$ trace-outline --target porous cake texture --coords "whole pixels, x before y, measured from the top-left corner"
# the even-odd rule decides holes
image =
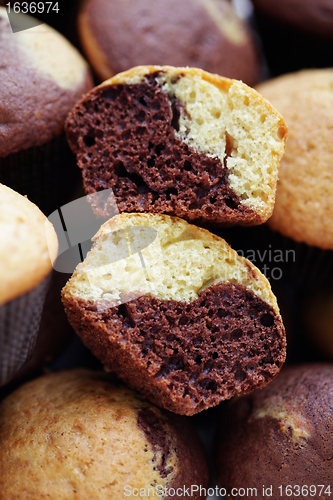
[[[120,212],[153,212],[175,215],[200,224],[228,225],[233,224],[250,225],[263,223],[271,214],[273,209],[279,161],[284,151],[287,129],[284,120],[270,104],[255,91],[241,82],[210,74],[199,69],[149,66],[135,68],[111,78],[85,96],[67,118],[66,130],[69,143],[82,170],[86,192],[91,193],[109,188],[113,189]]]
[[[150,400],[177,413],[191,415],[238,394],[246,393],[265,385],[277,375],[285,359],[285,333],[276,300],[265,277],[247,260],[238,256],[221,238],[177,218],[154,214],[122,214],[106,222],[94,238],[95,244],[83,263],[79,265],[63,290],[63,302],[70,322],[83,341],[102,362],[107,370],[114,371],[131,386],[137,388]],[[115,259],[116,254],[124,255],[123,245],[140,250],[126,258]],[[144,233],[148,228],[156,232],[156,238],[145,247]]]

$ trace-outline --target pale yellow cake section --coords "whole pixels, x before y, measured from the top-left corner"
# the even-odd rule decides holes
[[[94,238],[95,243],[83,263],[79,264],[63,290],[63,299],[74,297],[88,301],[105,301],[112,305],[123,302],[135,297],[149,294],[163,300],[172,300],[190,302],[196,299],[201,291],[215,283],[227,283],[241,285],[272,306],[276,314],[280,315],[276,299],[265,276],[249,261],[240,256],[222,239],[205,230],[189,224],[178,218],[154,214],[121,214],[111,219],[102,226]]]
[[[227,2],[221,2],[217,0],[195,0],[207,10],[207,12],[213,21],[227,39],[232,43],[239,45],[245,44],[247,41],[247,35],[241,20],[236,14],[231,4]]]
[[[168,95],[171,101],[176,98],[180,101],[184,109],[181,113],[179,121],[179,131],[174,130],[176,136],[196,151],[218,159],[228,168],[228,183],[238,196],[242,204],[259,214],[262,222],[268,219],[272,214],[274,203],[279,164],[284,152],[287,135],[287,126],[282,116],[258,92],[239,81],[229,79],[194,68],[176,68],[168,66],[146,66],[136,68],[120,74],[105,82],[101,85],[124,83],[140,84],[148,73],[160,72],[156,78],[161,87]]]
[[[290,435],[290,429],[292,432],[292,439],[296,442],[311,438],[311,434],[313,433],[313,427],[311,423],[302,413],[297,406],[288,406],[279,395],[275,395],[264,400],[261,405],[253,414],[251,418],[254,419],[261,419],[266,417],[270,417],[278,420],[280,429],[286,434]]]
[[[52,263],[57,256],[58,246],[58,240],[54,228],[37,206],[32,203],[26,198],[4,185],[0,184],[0,305],[10,301],[37,287],[52,269]]]

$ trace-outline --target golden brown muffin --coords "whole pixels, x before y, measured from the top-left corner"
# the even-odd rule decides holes
[[[138,65],[166,64],[176,66],[195,66],[210,72],[245,81],[249,85],[253,85],[260,80],[260,65],[256,43],[246,24],[238,17],[228,0],[168,0],[130,0],[126,2],[119,0],[86,0],[82,5],[79,20],[79,31],[82,45],[89,61],[101,80],[105,80],[118,73]]]
[[[318,499],[329,500],[332,493],[332,440],[333,418],[332,412],[333,400],[333,366],[328,364],[313,364],[284,368],[276,379],[267,387],[248,396],[236,399],[225,413],[221,425],[216,456],[218,484],[226,489],[228,497],[233,490],[232,497],[237,499],[254,497],[259,498],[289,499],[312,497]]]
[[[52,225],[37,207],[27,199],[6,186],[0,184],[0,232],[1,236],[0,243],[0,306],[20,296],[37,287],[46,277],[52,269],[52,263],[56,256],[58,247],[57,237]]]
[[[188,488],[192,485],[208,486],[208,469],[203,449],[188,420],[166,413],[142,399],[140,395],[123,386],[111,382],[106,374],[82,370],[50,374],[35,380],[23,386],[4,400],[0,407],[0,487],[1,495],[8,500],[37,500],[47,498],[57,500],[118,500],[122,498],[149,498],[153,496],[164,499],[173,498],[175,490]],[[188,498],[204,498],[196,493]]]
[[[273,215],[267,223],[270,227],[297,242],[301,242],[324,249],[333,249],[333,225],[332,216],[333,182],[333,171],[332,166],[333,144],[331,133],[333,125],[333,69],[309,70],[282,76],[266,82],[258,86],[257,90],[273,104],[284,117],[289,127],[289,136],[285,154],[281,161],[276,198]]]
[[[58,242],[56,234],[53,227],[39,209],[27,199],[0,183],[0,330],[0,343],[1,347],[0,362],[0,385],[8,381],[27,359],[32,352],[36,341],[39,324],[48,283],[48,276],[52,269],[52,263],[57,254]]]
[[[136,67],[107,81],[87,94],[69,115],[66,124],[66,131],[70,146],[77,156],[78,163],[83,173],[85,189],[88,194],[112,187],[119,212],[153,212],[175,215],[200,224],[228,225],[233,224],[250,225],[263,223],[272,214],[279,162],[284,151],[287,128],[282,116],[255,91],[241,82],[210,74],[196,68],[177,68],[165,66]]]
[[[176,413],[190,415],[215,405],[235,394],[247,393],[268,383],[277,375],[285,359],[285,333],[276,300],[265,277],[248,261],[240,257],[220,238],[183,220],[162,215],[144,214],[122,214],[105,223],[94,238],[95,244],[83,263],[79,265],[63,291],[63,302],[70,322],[83,341],[102,362],[107,370],[114,371],[131,386],[139,390],[151,401]],[[124,259],[128,245],[133,250],[131,255]],[[148,231],[156,234],[147,242]]]

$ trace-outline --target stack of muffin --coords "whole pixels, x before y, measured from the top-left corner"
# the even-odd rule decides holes
[[[330,294],[322,286],[332,286],[332,148],[330,140],[333,74],[329,68],[304,71],[261,82],[266,74],[276,72],[268,49],[267,32],[263,33],[263,57],[257,37],[227,0],[189,0],[185,2],[85,0],[76,12],[80,45],[101,84],[95,88],[88,65],[70,43],[44,23],[24,31],[24,14],[8,18],[5,8],[0,7],[1,82],[0,169],[1,282],[0,287],[0,371],[3,399],[0,408],[0,489],[5,499],[116,499],[126,497],[205,498],[257,496],[330,498],[333,367],[328,363],[315,363],[330,353],[329,319],[318,323],[317,316],[329,318]],[[75,239],[68,208],[79,211],[78,196],[85,194],[100,228],[88,253],[78,240],[81,260],[71,277],[52,270],[59,249]],[[249,20],[269,18],[277,25],[296,22],[283,6],[269,9],[257,0]],[[308,4],[318,26],[309,37],[329,36],[330,6]],[[286,358],[286,334],[275,294],[282,305],[290,338],[289,363],[312,362],[280,370]],[[78,335],[55,363],[51,363],[73,328]],[[46,217],[58,209],[61,230],[57,235]],[[215,455],[217,488],[214,483],[211,440],[219,428]],[[323,356],[311,350],[311,337],[324,330],[318,342]],[[46,366],[51,373],[25,383]],[[285,73],[294,60],[286,55]],[[312,300],[318,288],[324,300]],[[205,452],[196,431],[204,437]],[[274,265],[280,273],[266,272]]]

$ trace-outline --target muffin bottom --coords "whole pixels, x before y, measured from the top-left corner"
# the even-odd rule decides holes
[[[1,347],[0,356],[0,386],[10,381],[16,373],[32,356],[37,340],[40,321],[45,298],[49,284],[50,278],[50,274],[36,288],[21,296],[5,304],[0,307],[0,343]]]

